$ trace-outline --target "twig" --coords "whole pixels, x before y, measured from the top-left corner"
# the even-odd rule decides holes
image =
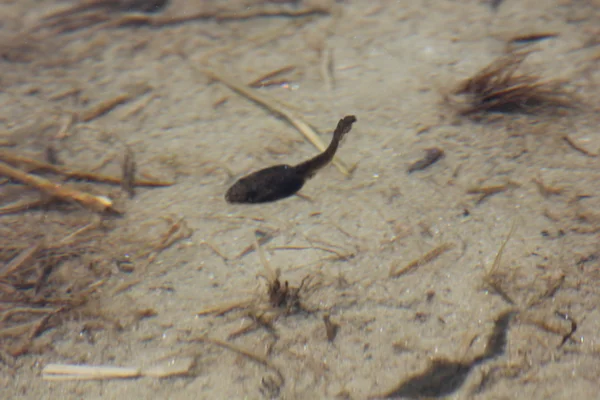
[[[57,33],[85,28],[95,25],[91,32],[130,25],[146,25],[157,27],[174,25],[194,20],[214,20],[218,21],[231,20],[241,20],[262,17],[279,17],[297,18],[308,17],[314,15],[328,15],[331,11],[329,5],[315,5],[303,8],[287,9],[260,7],[253,7],[247,10],[234,12],[218,12],[209,7],[200,6],[197,10],[187,7],[172,7],[158,14],[147,13],[135,8],[130,11],[123,5],[131,2],[118,1],[116,7],[113,1],[106,1],[107,5],[103,7],[99,0],[92,0],[55,12],[50,13],[42,17],[37,29],[54,28]],[[178,8],[183,8],[179,13]]]
[[[22,307],[14,307],[16,308],[11,308],[0,314],[0,322],[4,322],[12,316],[16,314],[23,314],[27,313],[34,314],[52,314],[57,312],[58,308],[44,308]]]
[[[122,367],[100,366],[52,364],[46,365],[42,371],[42,378],[45,380],[59,381],[70,380],[95,380],[118,379],[126,379],[143,377],[162,378],[188,375],[194,364],[194,358],[185,358],[179,360],[171,361],[166,364],[148,368],[134,367]]]
[[[122,178],[121,187],[132,199],[135,195],[135,186],[136,164],[135,157],[133,152],[129,146],[126,146],[126,149],[122,165]]]
[[[282,374],[278,368],[274,365],[265,357],[257,354],[228,342],[217,339],[210,338],[206,337],[201,337],[193,340],[195,341],[202,342],[212,344],[229,350],[242,355],[274,371],[279,378],[281,383],[283,384],[284,378]]]
[[[122,94],[107,100],[103,101],[80,113],[77,118],[80,121],[84,122],[88,122],[99,117],[104,115],[108,113],[118,106],[125,103],[132,99],[135,95],[128,93]]]
[[[21,336],[27,332],[32,330],[38,324],[40,320],[36,320],[34,321],[18,325],[5,328],[0,330],[0,338],[11,337],[17,337]]]
[[[14,202],[1,207],[0,208],[0,215],[13,214],[18,213],[22,211],[29,210],[30,208],[39,207],[50,202],[50,200],[46,199],[37,199],[35,200],[24,200]]]
[[[206,75],[223,83],[249,99],[261,105],[277,115],[284,117],[314,145],[321,152],[325,151],[327,146],[309,125],[289,110],[281,106],[274,100],[256,92],[252,89],[230,77],[209,68],[194,67]],[[333,162],[340,171],[345,175],[350,175],[350,169],[338,158],[334,156]]]
[[[271,80],[275,77],[292,71],[296,68],[294,65],[289,65],[284,67],[283,67],[270,72],[263,75],[249,83],[248,82],[248,86],[255,88],[264,86],[268,85]]]
[[[416,171],[424,170],[438,161],[444,156],[444,151],[439,148],[434,147],[425,149],[425,156],[419,160],[411,164],[408,169],[408,174],[412,173]]]
[[[332,73],[332,66],[333,62],[332,51],[326,44],[321,53],[321,58],[320,71],[322,79],[323,79],[326,90],[330,92],[334,86],[334,79]]]
[[[392,266],[389,273],[389,277],[394,278],[407,273],[417,268],[434,260],[441,255],[454,247],[454,243],[445,243],[439,246],[438,246],[426,253],[420,257],[412,261],[404,267],[398,269],[396,266]]]
[[[11,165],[25,165],[36,170],[46,171],[58,174],[69,179],[77,179],[94,181],[104,183],[115,184],[122,185],[122,179],[118,177],[104,175],[91,172],[73,170],[64,166],[54,165],[46,162],[40,161],[23,156],[0,150],[0,160]],[[170,186],[175,183],[170,181],[136,179],[134,183],[135,186],[142,186],[159,187]]]
[[[70,202],[74,201],[93,211],[100,212],[110,211],[119,214],[121,213],[114,208],[113,202],[110,198],[103,196],[96,196],[59,184],[54,183],[46,179],[30,174],[26,173],[0,161],[0,175],[4,175],[21,182],[53,197],[58,198],[64,201]]]
[[[199,316],[212,315],[216,316],[220,316],[228,313],[234,310],[239,309],[247,308],[254,301],[250,300],[242,300],[244,301],[239,301],[227,304],[209,307],[202,310],[195,315]]]
[[[280,10],[258,9],[256,10],[252,8],[246,11],[239,11],[232,13],[226,13],[214,16],[217,21],[232,20],[237,20],[248,19],[258,17],[272,17],[276,16],[285,17],[302,17],[314,15],[328,15],[331,11],[326,7],[315,6],[307,8],[299,9]]]
[[[589,157],[598,157],[599,154],[591,151],[587,149],[580,144],[575,140],[568,135],[565,135],[563,138],[567,144],[575,150]]]
[[[57,243],[59,245],[70,245],[74,243],[74,238],[82,234],[97,228],[102,224],[102,219],[96,216],[96,219],[66,236]],[[52,245],[48,247],[51,248],[55,247],[57,245]]]
[[[7,264],[0,268],[0,279],[8,276],[13,272],[18,269],[24,264],[31,260],[36,253],[42,248],[43,241],[39,241],[23,251],[17,256],[14,258]]]
[[[500,193],[504,192],[512,188],[518,187],[520,185],[517,183],[512,181],[508,181],[507,183],[483,186],[476,186],[470,187],[467,191],[468,194],[479,194],[476,204],[480,204],[486,199],[490,196]]]

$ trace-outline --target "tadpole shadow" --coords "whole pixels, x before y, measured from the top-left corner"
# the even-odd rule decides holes
[[[488,339],[485,352],[469,361],[455,361],[444,359],[434,359],[426,370],[405,380],[386,393],[371,397],[371,399],[384,399],[407,398],[411,399],[444,397],[452,394],[461,388],[474,367],[504,354],[507,341],[507,334],[511,319],[517,313],[511,310],[503,313],[495,320],[493,332]]]

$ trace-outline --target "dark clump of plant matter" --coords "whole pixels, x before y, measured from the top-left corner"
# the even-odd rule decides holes
[[[81,317],[90,310],[85,307],[95,296],[96,291],[110,275],[109,261],[104,257],[106,253],[99,239],[107,233],[97,221],[76,229],[64,220],[57,224],[46,223],[40,233],[39,225],[20,217],[12,222],[4,220],[4,225],[0,231],[0,351],[4,359],[19,356],[25,354],[42,352],[45,348],[36,340],[45,332],[56,327],[75,313]]]
[[[481,116],[486,113],[551,114],[576,108],[577,102],[573,95],[564,89],[565,82],[558,80],[544,80],[537,76],[519,71],[524,61],[533,52],[530,50],[518,50],[504,55],[481,70],[472,77],[461,82],[452,92],[451,102],[456,104],[461,115],[473,117]]]

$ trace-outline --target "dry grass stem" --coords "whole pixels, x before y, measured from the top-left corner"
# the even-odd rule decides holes
[[[208,307],[195,314],[198,316],[202,316],[209,315],[220,316],[228,313],[232,311],[241,309],[245,309],[252,305],[255,300],[243,300],[241,301],[233,302],[231,303]]]
[[[163,365],[154,366],[149,368],[129,367],[96,366],[80,365],[49,364],[44,367],[42,371],[42,378],[45,380],[57,381],[76,380],[96,380],[127,379],[144,377],[159,378],[164,378],[178,376],[184,376],[189,374],[195,362],[193,358],[186,358],[168,362]]]
[[[205,337],[201,337],[193,340],[193,341],[202,342],[215,345],[225,349],[229,350],[238,354],[242,355],[247,358],[272,370],[277,375],[280,380],[281,384],[283,384],[284,380],[283,374],[281,372],[267,357],[257,354],[249,350],[245,349],[241,347],[228,342],[217,339]]]
[[[389,277],[394,278],[398,277],[412,271],[417,268],[433,261],[440,256],[446,252],[452,249],[455,245],[452,243],[445,243],[438,246],[402,267],[398,269],[397,265],[393,265],[389,273]]]
[[[567,134],[563,136],[563,138],[568,145],[575,150],[586,156],[591,157],[598,157],[600,154],[591,151],[587,149],[570,136],[570,135]]]
[[[108,113],[114,109],[118,106],[127,102],[136,96],[132,94],[126,93],[128,94],[121,94],[115,97],[101,102],[82,112],[77,116],[77,120],[84,122],[89,122]]]
[[[275,114],[283,117],[287,120],[315,146],[321,153],[328,147],[310,126],[299,117],[289,110],[280,105],[277,101],[259,93],[234,79],[210,68],[199,68],[199,70],[209,77],[218,80],[249,99],[261,105]],[[347,176],[351,173],[350,169],[338,158],[334,157],[333,162],[342,173]]]
[[[246,85],[253,88],[258,88],[268,86],[270,86],[274,84],[274,78],[284,74],[286,74],[292,71],[296,68],[294,65],[290,65],[280,68],[262,75],[258,78],[254,80]],[[279,81],[275,81],[275,82],[279,83]]]
[[[75,170],[64,166],[56,165],[42,161],[37,160],[24,156],[15,154],[11,152],[0,150],[0,160],[6,163],[14,166],[21,165],[25,166],[31,171],[44,171],[54,173],[69,179],[78,179],[119,185],[123,184],[122,178],[90,172]],[[162,187],[171,186],[175,182],[157,180],[135,179],[134,186]]]
[[[68,202],[75,202],[93,211],[100,212],[107,212],[120,213],[114,206],[113,202],[110,198],[103,196],[97,196],[71,188],[61,184],[54,183],[48,180],[22,171],[12,167],[4,162],[0,162],[0,174],[9,177],[38,190],[52,197]]]
[[[72,32],[93,27],[91,32],[130,25],[149,25],[155,27],[179,24],[190,21],[204,19],[213,19],[218,21],[239,20],[261,17],[277,17],[298,18],[329,14],[331,10],[329,4],[322,5],[318,2],[304,7],[282,7],[275,4],[259,4],[255,7],[251,7],[237,10],[233,8],[224,10],[199,3],[197,7],[187,4],[185,0],[173,0],[169,2],[162,0],[151,1],[147,2],[131,0],[116,1],[112,0],[88,0],[47,14],[41,18],[36,30],[49,30],[55,34]]]
[[[128,194],[130,198],[133,198],[135,194],[135,185],[136,167],[137,167],[134,154],[130,147],[126,145],[126,149],[122,165],[122,177],[121,188]]]

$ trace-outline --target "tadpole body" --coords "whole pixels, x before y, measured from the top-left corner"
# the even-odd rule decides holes
[[[329,164],[335,155],[341,140],[351,129],[353,123],[357,120],[355,116],[351,115],[345,117],[340,120],[333,134],[332,140],[326,150],[313,158],[294,166],[284,164],[272,166],[255,172],[241,178],[232,185],[225,194],[226,201],[230,203],[263,203],[277,201],[291,196],[298,192],[304,185],[306,181],[315,175],[317,171]]]

